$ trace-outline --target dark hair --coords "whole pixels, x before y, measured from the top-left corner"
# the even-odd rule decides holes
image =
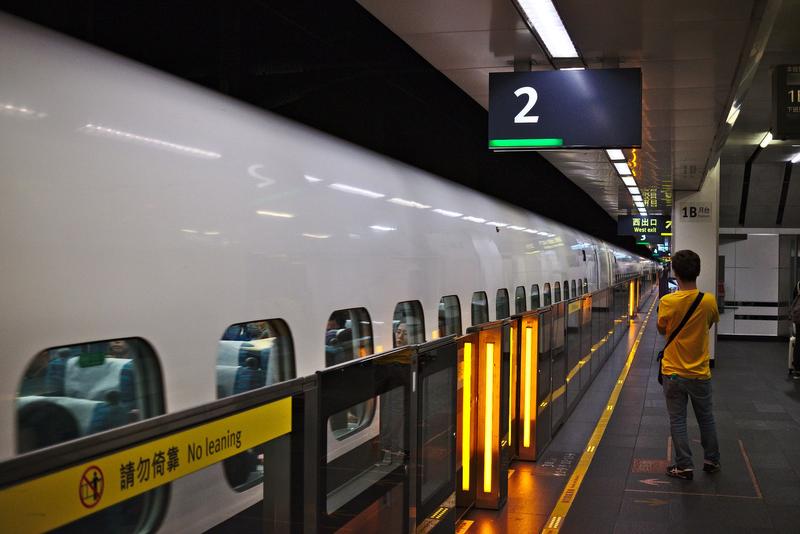
[[[672,268],[676,276],[680,279],[687,282],[694,282],[699,274],[701,266],[700,257],[694,252],[690,250],[679,250],[672,257]]]

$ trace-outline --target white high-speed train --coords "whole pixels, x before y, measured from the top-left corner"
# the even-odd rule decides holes
[[[608,286],[622,277],[654,268],[649,261],[542,217],[165,74],[0,13],[0,341],[0,462],[23,452],[148,417],[200,405],[231,394],[314,371],[337,362],[391,348],[395,342],[417,342],[464,330],[468,325]],[[129,507],[122,511],[131,530],[147,525],[166,532],[199,530],[213,526],[260,500],[260,460],[256,450],[172,483],[166,505]],[[329,459],[370,438],[373,405],[332,420]]]

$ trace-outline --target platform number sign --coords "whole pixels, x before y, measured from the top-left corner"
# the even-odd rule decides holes
[[[538,115],[531,116],[526,114],[535,106],[538,99],[538,94],[534,87],[525,86],[527,87],[521,87],[514,92],[514,95],[518,97],[525,95],[528,97],[527,102],[518,114],[514,118],[514,123],[538,123],[539,119]]]
[[[591,69],[583,71],[550,71],[491,73],[489,84],[489,148],[494,150],[535,149],[626,147],[641,147],[641,132],[642,86],[640,69]]]
[[[711,203],[707,202],[688,202],[679,205],[678,209],[681,220],[688,222],[703,222],[711,220]]]

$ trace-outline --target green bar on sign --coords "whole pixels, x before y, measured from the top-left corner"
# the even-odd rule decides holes
[[[563,139],[559,138],[530,138],[528,139],[491,139],[489,142],[489,148],[530,148],[553,147],[563,146]]]

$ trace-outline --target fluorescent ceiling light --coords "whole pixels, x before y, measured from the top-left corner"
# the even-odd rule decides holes
[[[203,232],[203,234],[209,236],[213,236],[220,235],[220,232],[216,231],[205,231],[207,232]]]
[[[378,225],[371,225],[370,228],[374,230],[381,231],[395,231],[396,229],[397,228]]]
[[[486,219],[470,216],[466,216],[462,219],[465,220],[478,223],[485,223]]]
[[[493,221],[489,221],[484,224],[499,227],[505,227],[509,225],[506,223],[502,223]]]
[[[380,193],[344,184],[334,183],[329,185],[330,188],[340,191],[367,197],[375,199],[384,197],[385,195]]]
[[[607,149],[606,152],[609,158],[613,161],[623,161],[626,159],[622,150],[620,149]]]
[[[531,229],[525,229],[524,232],[538,235],[539,233],[539,231]]]
[[[764,136],[760,142],[759,145],[761,148],[765,148],[770,144],[773,139],[773,134],[769,130]]]
[[[733,126],[739,115],[740,111],[740,107],[734,103],[731,108],[728,116],[726,120],[727,124]]]
[[[633,195],[639,195],[641,194],[638,187],[634,186],[629,186],[628,188],[629,192]]]
[[[432,210],[435,212],[448,217],[460,217],[464,214],[461,213],[442,209],[437,209]]]
[[[582,71],[586,69],[583,67],[563,67],[565,68],[560,68],[557,70],[568,71]]]
[[[322,179],[309,175],[304,175],[304,178],[309,182],[314,183],[322,181]]]
[[[330,237],[330,235],[324,234],[318,234],[302,233],[301,235],[304,237],[316,239],[326,239]]]
[[[555,58],[576,58],[578,54],[553,3],[551,0],[516,0],[519,7],[527,21],[535,30],[543,42],[551,56]]]
[[[645,204],[643,202],[639,201],[635,201],[634,203],[638,209],[639,208],[643,209],[645,208]]]
[[[620,178],[622,179],[622,180],[625,185],[629,187],[633,187],[637,185],[635,179],[631,176],[625,176]]]
[[[421,209],[427,209],[432,206],[427,205],[417,202],[395,197],[388,200],[388,202],[403,206]]]
[[[256,213],[260,215],[267,216],[282,218],[294,218],[296,215],[288,213],[282,212],[276,212],[264,210],[258,210]]]
[[[632,195],[632,200],[633,198],[634,202],[643,202],[643,199],[641,195]]]
[[[800,162],[800,153],[798,153],[791,159],[791,163],[796,163]]]
[[[631,172],[627,162],[616,162],[615,161],[614,166],[615,167],[617,172],[622,176],[627,176],[631,175]]]
[[[511,225],[507,228],[519,231],[523,231],[527,228],[514,225]]]
[[[639,210],[639,212],[640,216],[644,216],[643,217],[648,215],[646,211],[644,210]]]
[[[198,232],[197,230],[189,229],[180,229],[181,232],[192,234],[197,234]]]

